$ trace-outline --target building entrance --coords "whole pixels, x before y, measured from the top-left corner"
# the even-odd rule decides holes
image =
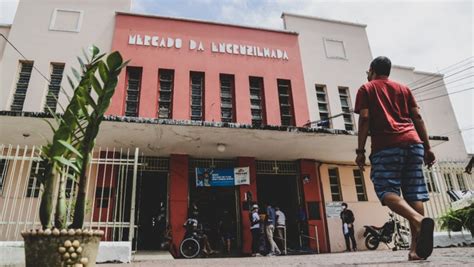
[[[264,213],[267,202],[270,203],[273,207],[278,206],[285,215],[286,217],[287,245],[289,249],[296,249],[300,246],[298,214],[299,206],[299,187],[297,183],[298,179],[294,176],[288,175],[283,175],[259,174],[257,177],[257,191],[258,201],[260,209],[260,213]]]
[[[138,209],[137,214],[138,229],[137,238],[137,250],[156,250],[160,249],[160,245],[163,243],[167,225],[167,184],[168,172],[143,171],[138,178],[137,185],[138,190],[137,195],[137,205]]]
[[[198,221],[202,226],[205,233],[208,237],[212,249],[222,252],[226,251],[225,244],[223,238],[230,234],[231,239],[231,252],[234,253],[240,250],[240,237],[238,216],[236,206],[236,187],[196,187],[195,184],[190,184],[190,210],[188,213],[188,217],[192,212],[193,206],[196,205],[198,212]]]

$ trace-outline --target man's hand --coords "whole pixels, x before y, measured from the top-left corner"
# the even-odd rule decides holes
[[[359,168],[362,172],[366,169],[364,167],[365,165],[365,161],[366,159],[365,154],[357,154],[357,156],[355,160],[355,162]]]
[[[435,156],[431,149],[425,149],[424,156],[424,162],[426,166],[427,166],[429,170],[435,162]]]

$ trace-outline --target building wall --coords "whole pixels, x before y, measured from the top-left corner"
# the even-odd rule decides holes
[[[1,34],[6,38],[8,38],[11,26],[12,25],[8,25],[0,24],[0,34]],[[3,37],[0,37],[0,61],[2,60],[4,49],[7,44],[7,43]],[[1,67],[1,63],[0,65]]]
[[[436,136],[448,136],[449,141],[432,147],[439,161],[456,160],[465,160],[467,157],[466,147],[462,138],[461,134],[454,112],[451,101],[448,97],[441,97],[430,100],[429,98],[448,94],[443,75],[439,74],[416,71],[413,67],[393,66],[390,77],[394,80],[400,82],[409,86],[417,101],[420,108],[421,113],[426,124],[429,135]]]
[[[364,175],[364,183],[367,195],[367,201],[358,201],[353,171],[358,167],[347,165],[323,164],[320,167],[320,172],[322,183],[322,187],[326,205],[330,205],[333,201],[331,194],[330,184],[328,170],[330,168],[337,168],[339,173],[339,178],[342,197],[342,202],[348,203],[348,208],[353,211],[355,218],[354,226],[358,250],[366,250],[364,242],[365,240],[363,236],[364,230],[364,225],[370,225],[381,226],[387,221],[389,217],[388,213],[389,209],[381,205],[375,193],[370,177],[370,168],[366,168]],[[341,220],[338,216],[330,216],[327,213],[327,223],[331,252],[339,252],[346,250]]]
[[[36,68],[49,79],[51,62],[66,64],[65,74],[73,76],[70,70],[72,66],[79,68],[76,57],[82,55],[81,50],[86,49],[93,44],[97,46],[104,52],[110,51],[115,19],[115,11],[129,11],[131,0],[103,0],[92,3],[91,1],[79,1],[67,0],[63,1],[47,0],[20,0],[8,37],[11,43],[29,60],[33,60]],[[0,62],[2,73],[0,84],[0,110],[10,110],[10,107],[18,78],[18,72],[19,60],[24,60],[10,45],[6,45]],[[33,70],[23,108],[24,111],[43,111],[48,86],[48,82],[37,72]],[[71,91],[68,84],[67,79],[62,79],[62,86],[69,92]],[[66,103],[66,96],[62,92],[58,98],[62,105]],[[63,10],[55,12],[56,8]]]
[[[305,82],[308,98],[308,103],[311,121],[316,121],[320,119],[315,89],[315,85],[325,85],[329,103],[330,114],[335,115],[342,112],[338,89],[339,86],[348,87],[350,92],[350,100],[354,103],[357,90],[366,80],[366,75],[365,73],[372,58],[365,28],[365,25],[346,23],[341,23],[320,19],[316,19],[308,17],[288,14],[284,13],[282,17],[284,21],[285,29],[298,32]],[[330,52],[330,48],[331,39],[342,43],[345,54],[345,58],[336,58],[331,56],[338,54]],[[344,123],[342,117],[332,119],[332,128],[340,129],[344,129]]]
[[[139,117],[157,118],[158,88],[158,69],[173,69],[175,74],[174,83],[172,118],[190,120],[190,71],[205,72],[204,107],[204,121],[221,121],[219,74],[232,74],[235,78],[235,97],[234,106],[236,118],[236,122],[251,124],[249,76],[263,77],[266,122],[270,125],[279,125],[281,121],[277,83],[277,79],[287,79],[291,81],[293,103],[296,125],[301,126],[308,121],[308,110],[297,35],[290,33],[278,31],[271,31],[203,22],[158,17],[118,14],[117,17],[113,48],[121,51],[125,59],[131,59],[130,66],[143,67],[139,109]],[[212,41],[217,45],[220,43],[257,46],[261,48],[279,49],[287,52],[289,60],[236,54],[210,52]],[[173,47],[169,48],[161,47],[133,45],[129,44],[129,35],[140,35],[143,39],[147,35],[162,38],[182,38],[182,48]],[[126,77],[122,75],[108,113],[116,115],[124,115],[126,88]],[[196,49],[192,50],[189,45],[191,40],[203,43],[203,52]]]

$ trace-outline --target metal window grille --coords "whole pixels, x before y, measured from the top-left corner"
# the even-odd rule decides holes
[[[271,161],[257,160],[256,163],[256,170],[257,174],[272,174],[293,175],[298,175],[299,173],[298,163],[295,161]]]
[[[264,123],[264,108],[263,85],[263,77],[249,77],[250,98],[251,106],[252,125],[259,127]]]
[[[204,81],[204,73],[200,72],[190,72],[190,89],[191,97],[190,101],[191,107],[191,120],[199,121],[203,121],[203,103]]]
[[[332,201],[341,201],[343,200],[342,197],[340,185],[340,180],[339,175],[338,168],[331,168],[329,169],[328,169],[330,185],[331,195],[332,197]]]
[[[463,174],[462,172],[460,173],[456,173],[456,177],[458,182],[459,190],[465,190],[467,189],[466,184],[464,180]]]
[[[433,180],[433,174],[430,172],[425,172],[425,178],[427,186],[428,192],[439,192],[437,187]]]
[[[172,94],[174,83],[174,70],[159,69],[159,89],[158,112],[158,118],[163,119],[169,119],[173,116],[171,114],[172,112]]]
[[[18,76],[18,80],[16,85],[16,89],[14,94],[13,101],[11,105],[11,111],[22,111],[27,92],[28,87],[33,67],[33,62],[31,61],[20,61],[20,71]]]
[[[4,159],[0,159],[0,197],[3,193],[3,190],[5,182],[5,179],[7,175],[8,165],[8,160]]]
[[[319,112],[320,117],[320,121],[317,125],[324,128],[331,128],[331,124],[329,105],[326,92],[326,86],[324,85],[316,85],[316,94]]]
[[[356,190],[358,201],[367,201],[367,196],[364,179],[363,175],[359,169],[354,169],[353,172],[355,183]]]
[[[211,168],[220,169],[233,168],[237,165],[235,160],[231,159],[203,159],[193,158],[189,160],[189,165],[188,170],[190,173],[194,173],[196,168]]]
[[[32,197],[36,198],[39,197],[40,191],[41,186],[38,178],[44,170],[45,169],[41,161],[37,161],[33,163],[31,168],[27,186],[26,197]]]
[[[345,129],[349,131],[353,131],[354,127],[353,116],[351,112],[351,103],[349,93],[349,91],[347,87],[340,87],[338,88],[342,111],[343,113],[343,117],[345,128]]]
[[[282,126],[293,126],[295,125],[292,99],[291,90],[291,84],[290,80],[277,79],[277,83],[279,96],[280,109],[281,123]]]
[[[221,104],[221,122],[234,122],[234,110],[233,106],[234,96],[234,75],[220,74],[220,82]]]
[[[168,172],[169,170],[169,158],[157,157],[141,156],[140,161],[142,164],[141,170],[144,171],[159,171]]]
[[[454,188],[450,173],[444,173],[443,176],[447,186],[448,191],[449,190],[453,190]]]
[[[46,97],[46,101],[44,109],[45,112],[49,112],[51,109],[51,112],[56,112],[58,99],[61,86],[62,79],[65,66],[63,63],[52,63],[51,65],[51,69],[50,82],[48,88],[48,93]]]
[[[127,67],[126,72],[127,70],[127,92],[125,110],[125,116],[132,117],[138,117],[139,113],[139,109],[140,91],[141,86],[142,68],[140,67]]]

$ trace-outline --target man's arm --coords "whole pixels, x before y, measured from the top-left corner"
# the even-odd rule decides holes
[[[435,156],[431,149],[430,143],[429,142],[429,138],[425,124],[419,112],[419,108],[418,107],[414,107],[410,109],[410,116],[414,124],[416,130],[420,138],[423,142],[424,150],[425,150],[424,155],[424,162],[428,167],[429,168],[434,164],[435,160]]]
[[[369,110],[367,109],[361,109],[359,113],[358,128],[358,143],[357,156],[355,161],[361,170],[362,171],[364,171],[365,159],[365,147],[369,131]]]

